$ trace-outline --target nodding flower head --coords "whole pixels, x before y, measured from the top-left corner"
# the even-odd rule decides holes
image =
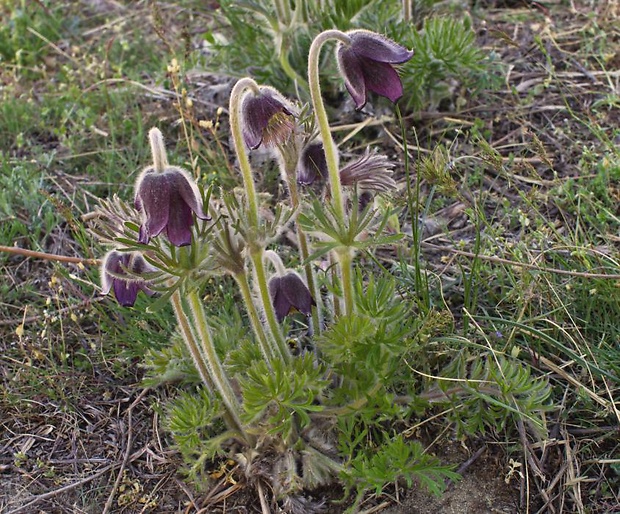
[[[125,307],[133,306],[140,290],[149,296],[156,294],[148,286],[148,282],[141,277],[144,273],[156,271],[153,267],[149,265],[140,253],[134,252],[121,252],[114,250],[107,253],[103,260],[100,274],[103,294],[108,294],[112,289],[119,304]]]
[[[341,184],[345,186],[359,186],[363,191],[386,192],[396,189],[397,185],[392,176],[394,165],[385,155],[374,153],[367,150],[364,155],[356,160],[345,165],[340,171]]]
[[[277,146],[286,142],[289,138],[295,126],[293,119],[293,111],[291,106],[277,90],[266,86],[261,86],[257,92],[249,91],[242,100],[241,109],[241,118],[243,137],[246,144],[250,149],[256,149],[263,143],[267,146]]]
[[[281,276],[275,276],[270,279],[268,286],[271,299],[278,321],[280,322],[292,311],[296,309],[307,316],[311,314],[311,307],[316,304],[308,288],[300,277],[294,271],[290,271]]]
[[[364,191],[385,192],[396,189],[396,183],[392,177],[394,165],[386,156],[367,150],[363,156],[343,166],[339,172],[342,186],[357,186]],[[310,185],[316,181],[328,178],[327,164],[322,142],[312,141],[302,150],[297,169],[297,182],[303,185]]]
[[[403,93],[402,83],[393,65],[406,62],[413,56],[414,52],[376,33],[364,30],[355,30],[346,33],[350,40],[349,44],[341,43],[338,48],[337,55],[340,71],[345,81],[346,87],[353,99],[358,110],[365,106],[367,99],[367,89],[396,103]]]
[[[194,222],[192,212],[200,219],[210,219],[203,211],[202,200],[195,184],[187,172],[181,168],[173,166],[167,166],[160,172],[153,167],[147,167],[138,178],[135,189],[135,207],[142,212],[143,221],[140,229],[139,242],[145,244],[165,230],[166,235],[171,243],[176,246],[182,246],[191,244],[191,228]]]
[[[301,153],[297,168],[297,180],[299,184],[306,185],[310,185],[316,181],[328,177],[328,169],[324,150],[323,143],[319,141],[313,141],[305,146]]]

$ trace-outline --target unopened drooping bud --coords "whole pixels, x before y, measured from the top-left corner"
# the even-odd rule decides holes
[[[266,86],[261,86],[257,92],[251,91],[243,98],[240,111],[243,136],[246,145],[251,149],[256,149],[263,143],[267,146],[275,146],[285,143],[289,138],[295,127],[292,107],[276,89]]]
[[[325,154],[322,141],[314,141],[306,145],[302,151],[297,168],[297,183],[304,185],[311,185],[317,180],[321,180],[328,177],[328,172]]]
[[[141,275],[146,273],[155,271],[155,268],[149,265],[141,254],[137,252],[121,252],[114,250],[107,253],[103,260],[100,276],[101,280],[103,294],[107,294],[113,289],[114,295],[121,306],[128,307],[133,306],[136,300],[138,292],[142,291],[149,296],[156,294],[148,286],[148,282]]]
[[[311,315],[311,309],[316,303],[306,285],[298,274],[292,271],[289,271],[282,276],[276,275],[271,278],[268,285],[271,299],[278,321],[281,322],[291,311],[295,309],[307,316]]]

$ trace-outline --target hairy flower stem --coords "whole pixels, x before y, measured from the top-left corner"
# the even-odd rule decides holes
[[[268,365],[276,358],[279,352],[277,347],[272,344],[266,334],[257,311],[252,297],[247,275],[244,272],[235,274],[233,276],[241,291],[242,296],[246,306],[253,330],[258,340],[261,351]]]
[[[205,359],[205,365],[209,373],[211,379],[233,421],[235,427],[247,438],[240,419],[241,407],[230,383],[220,360],[216,352],[202,303],[199,297],[197,290],[193,290],[187,293],[191,313],[192,325],[197,334],[201,344]]]
[[[259,301],[262,305],[263,310],[268,325],[277,345],[277,352],[280,358],[285,362],[291,362],[291,354],[283,335],[275,314],[269,293],[266,273],[264,263],[264,250],[260,247],[249,253],[254,267],[255,277],[259,292]]]
[[[403,21],[407,22],[411,21],[412,15],[412,0],[402,0],[402,7]]]
[[[317,286],[312,264],[309,259],[310,254],[308,240],[306,234],[298,221],[296,219],[296,232],[298,240],[301,259],[304,264],[304,270],[309,291],[316,303],[312,308],[311,318],[313,333],[317,335],[321,333],[322,329],[322,319],[321,298]],[[287,160],[284,156],[280,165],[284,167],[284,175],[286,178],[286,182],[291,200],[291,204],[294,210],[298,210],[300,203],[299,193],[297,185],[297,179],[295,169],[298,161]]]
[[[328,30],[319,34],[313,41],[310,48],[308,60],[308,79],[313,107],[323,144],[329,177],[330,190],[337,222],[344,228],[346,224],[346,212],[339,171],[337,149],[332,137],[326,110],[322,97],[319,78],[320,50],[325,42],[334,39],[345,44],[350,44],[350,38],[343,32],[336,30]],[[339,248],[337,253],[338,261],[340,265],[342,286],[343,290],[345,314],[351,314],[354,308],[353,297],[353,285],[350,279],[352,275],[352,255],[350,247]]]
[[[345,209],[338,164],[338,156],[336,146],[331,135],[330,127],[320,87],[319,73],[320,51],[324,43],[333,38],[346,44],[350,44],[350,38],[342,32],[337,30],[328,30],[319,34],[313,41],[309,50],[308,65],[308,79],[312,102],[315,115],[322,139],[329,176],[329,183],[338,221],[344,223],[345,215]]]
[[[157,173],[163,173],[168,164],[162,132],[156,127],[150,129],[149,134],[148,133],[154,168]]]
[[[259,227],[258,201],[252,171],[244,141],[241,126],[241,115],[240,111],[242,99],[246,89],[251,89],[253,93],[259,93],[259,87],[253,79],[246,77],[238,81],[231,92],[229,108],[231,129],[235,150],[243,178],[245,195],[247,200],[248,214],[248,223],[253,233],[249,236],[251,240],[247,242],[250,249],[250,254],[254,267],[257,285],[259,289],[259,296],[266,319],[280,356],[286,362],[290,361],[291,355],[275,315],[270,299],[267,280],[263,262],[263,253],[264,249],[256,239]]]
[[[202,380],[210,390],[214,390],[214,385],[206,366],[203,354],[200,347],[197,343],[192,332],[190,323],[183,309],[181,298],[177,289],[170,298],[180,331],[184,341],[189,351],[195,366]]]
[[[345,315],[348,315],[352,314],[354,304],[355,305],[353,293],[353,284],[352,261],[352,251],[346,247],[338,250],[336,250],[341,269],[341,275],[344,301]]]
[[[312,264],[309,260],[309,248],[307,238],[305,233],[297,223],[297,235],[299,243],[300,254],[304,263],[304,269],[309,290],[316,304],[315,306],[312,306],[311,323],[312,321],[313,334],[318,335],[322,332],[322,325],[321,300],[318,288],[316,282],[314,272],[312,268]]]
[[[288,0],[274,0],[274,5],[278,20],[280,24],[280,28],[289,26],[292,20],[290,6]]]
[[[204,384],[212,391],[219,390],[214,381],[208,365],[208,355],[206,354],[204,345],[199,344],[192,328],[191,316],[188,316],[187,309],[184,305],[178,289],[171,297],[171,302],[183,340],[191,356],[195,366]],[[249,436],[245,433],[239,417],[240,407],[235,398],[236,406],[235,410],[231,410],[225,401],[226,410],[225,419],[228,426],[233,429],[237,430],[243,438],[250,442]]]
[[[252,228],[257,229],[259,224],[258,205],[257,195],[248,154],[246,150],[241,127],[241,102],[246,89],[251,89],[255,94],[259,93],[259,88],[257,83],[253,79],[246,77],[238,81],[233,88],[231,93],[229,105],[229,116],[233,141],[242,174],[244,184],[245,196],[247,200],[249,223]]]

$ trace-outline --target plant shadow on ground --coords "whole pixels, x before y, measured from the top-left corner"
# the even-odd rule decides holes
[[[428,451],[461,469],[463,478],[438,499],[415,486],[408,491],[398,484],[367,496],[360,507],[368,512],[521,512],[613,512],[618,504],[620,433],[618,411],[620,288],[603,274],[619,274],[620,156],[618,152],[620,35],[612,2],[582,2],[572,12],[559,3],[474,2],[471,13],[478,44],[497,66],[477,81],[477,95],[454,84],[433,108],[407,116],[404,124],[418,139],[409,148],[425,202],[420,214],[423,258],[438,296],[434,301],[449,307],[458,331],[476,344],[515,356],[550,380],[556,407],[546,418],[549,437],[542,442],[527,438],[525,430],[504,426],[484,431],[458,425],[460,403],[438,407],[430,418],[401,427],[427,444]],[[152,124],[166,122],[177,147],[172,153],[207,182],[231,186],[236,180],[228,161],[225,116],[216,109],[226,105],[231,79],[198,68],[203,64],[197,40],[212,21],[212,3],[184,2],[148,6],[143,3],[89,2],[80,10],[68,3],[39,2],[19,12],[0,2],[0,10],[13,25],[0,33],[0,53],[11,65],[2,70],[3,96],[0,244],[79,258],[94,258],[101,254],[85,228],[96,197],[118,191],[127,198],[135,175],[147,160],[146,131]],[[154,389],[143,386],[145,352],[168,346],[172,314],[166,310],[144,317],[147,301],[142,298],[133,310],[121,310],[97,295],[97,272],[87,263],[54,263],[0,254],[0,378],[0,510],[10,512],[260,512],[256,497],[234,465],[224,461],[209,463],[207,494],[184,482],[183,462],[160,423],[169,399],[176,395],[176,383]],[[371,132],[377,143],[403,159],[401,139],[389,126],[377,125]],[[453,345],[463,344],[463,378],[471,378],[471,355],[493,356],[495,352],[467,353],[465,340],[454,337]],[[175,56],[186,71],[178,91],[165,68]],[[212,292],[215,303],[235,302],[223,284]],[[336,489],[316,493],[338,501],[344,491]],[[264,181],[276,191],[277,177],[265,173]],[[325,512],[342,513],[347,506],[331,504]],[[401,274],[402,287],[407,289],[407,273]]]

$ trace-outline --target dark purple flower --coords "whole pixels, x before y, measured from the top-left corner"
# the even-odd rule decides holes
[[[294,272],[290,271],[282,276],[275,276],[271,278],[268,285],[272,303],[279,323],[294,309],[299,311],[307,316],[311,315],[311,307],[316,304],[308,288],[300,277]]]
[[[120,252],[114,249],[104,257],[101,269],[101,276],[102,290],[103,294],[108,294],[112,289],[117,300],[120,305],[126,307],[133,306],[136,300],[138,292],[141,290],[149,296],[156,294],[148,286],[147,282],[139,276],[145,273],[155,271],[155,269],[148,264],[141,254],[134,252]]]
[[[396,188],[396,183],[392,177],[394,165],[385,155],[378,154],[367,149],[363,156],[353,161],[348,163],[339,170],[340,179],[343,186],[357,186],[363,190],[379,192],[387,192]],[[322,142],[314,141],[307,145],[302,151],[297,169],[297,182],[303,185],[309,185],[318,180],[326,179],[328,175],[326,160]]]
[[[136,182],[135,207],[143,213],[143,222],[140,228],[139,242],[145,244],[165,230],[168,238],[174,246],[183,246],[191,243],[191,228],[193,224],[192,211],[199,219],[210,219],[204,213],[200,196],[193,181],[186,171],[181,168],[168,165],[163,172],[157,172],[153,167],[149,167],[144,170]]]
[[[373,152],[367,149],[364,155],[356,160],[346,164],[339,172],[341,184],[345,186],[358,186],[365,191],[386,192],[396,189],[396,183],[392,177],[394,164],[388,160],[387,156]]]
[[[274,146],[284,143],[290,136],[294,128],[293,113],[289,104],[278,91],[263,85],[258,93],[250,92],[243,98],[241,108],[241,118],[243,137],[246,144],[250,149],[256,149],[263,143],[267,146]]]
[[[404,63],[412,57],[414,52],[376,33],[364,30],[357,30],[346,33],[350,39],[350,44],[340,44],[337,51],[337,55],[340,71],[345,81],[346,87],[353,99],[358,110],[364,107],[367,100],[367,89],[396,103],[403,93],[403,86],[398,74],[392,65]]]
[[[297,168],[297,183],[304,185],[311,185],[314,181],[323,179],[328,176],[327,164],[324,150],[323,143],[319,141],[314,141],[306,145],[302,151]]]

